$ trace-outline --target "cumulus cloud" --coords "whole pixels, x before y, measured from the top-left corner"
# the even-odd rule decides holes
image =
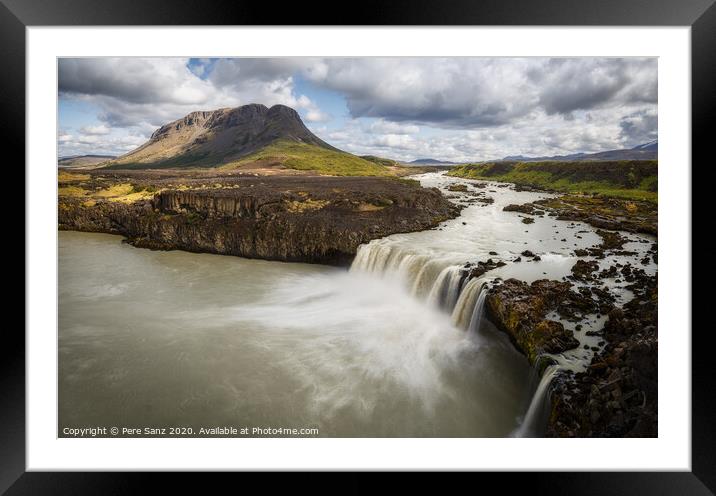
[[[530,77],[539,88],[539,102],[548,114],[568,114],[576,110],[586,110],[609,104],[655,103],[657,98],[656,75],[656,61],[652,59],[640,59],[587,58],[583,59],[551,59],[539,68],[529,69]]]
[[[329,59],[322,61],[317,68],[306,67],[303,76],[316,83],[344,94],[352,117],[378,117],[397,122],[404,121],[419,122],[447,128],[474,128],[497,126],[541,112],[567,115],[576,110],[586,110],[611,105],[656,102],[656,59],[575,58],[565,59],[523,58],[363,58],[359,59]]]
[[[530,119],[508,124],[477,129],[450,130],[430,129],[415,135],[377,134],[371,132],[370,126],[360,126],[360,119],[349,122],[344,128],[327,134],[326,139],[340,148],[359,154],[374,154],[402,160],[431,157],[458,162],[499,159],[509,155],[540,156],[562,155],[578,152],[596,152],[633,145],[625,142],[622,136],[621,109],[603,108],[586,112],[574,112],[572,121],[565,120],[559,115],[537,114]]]
[[[308,68],[302,72],[303,76],[314,83],[344,94],[352,117],[376,117],[395,122],[409,121],[434,124],[446,127],[462,127],[499,125],[527,113],[536,100],[535,96],[530,97],[524,86],[526,79],[520,63],[514,64],[502,64],[496,59],[425,58],[364,58],[360,59],[328,59],[323,61],[319,69]],[[521,92],[521,99],[513,98],[514,92]]]
[[[305,95],[296,94],[293,79],[289,74],[283,76],[284,59],[223,59],[216,61],[200,60],[192,64],[185,58],[83,58],[79,59],[60,59],[58,73],[58,89],[61,98],[72,98],[91,102],[101,109],[98,118],[109,126],[141,129],[156,128],[196,110],[209,110],[251,103],[262,103],[266,105],[283,104],[304,111],[313,122],[326,120],[329,116]]]
[[[368,127],[368,132],[375,134],[391,134],[400,135],[415,134],[421,130],[418,126],[391,122],[382,119],[371,123]]]
[[[619,123],[621,129],[620,136],[626,146],[633,146],[656,139],[658,135],[658,117],[655,110],[649,109],[636,112],[623,117]]]
[[[213,89],[210,83],[195,76],[187,66],[187,59],[175,58],[107,58],[60,59],[58,70],[58,82],[60,94],[79,94],[111,97],[128,103],[156,105],[166,103],[182,105],[202,105],[209,100]]]
[[[95,126],[85,126],[81,128],[82,132],[88,135],[105,135],[110,133],[111,129],[107,126],[102,124]]]
[[[76,133],[62,132],[58,135],[59,156],[65,156],[91,154],[96,154],[119,155],[130,151],[143,144],[146,140],[145,136],[128,134],[124,135],[102,135],[87,133],[81,131]]]

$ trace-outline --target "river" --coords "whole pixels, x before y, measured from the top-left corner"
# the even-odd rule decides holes
[[[124,244],[119,236],[71,232],[59,232],[59,435],[64,427],[104,426],[189,428],[196,435],[202,427],[318,429],[310,435],[337,437],[497,437],[538,433],[524,422],[536,408],[533,397],[539,381],[523,356],[482,316],[483,282],[495,277],[514,277],[529,281],[541,278],[562,279],[576,260],[572,250],[600,243],[590,226],[537,217],[532,225],[523,224],[518,214],[501,210],[505,205],[543,199],[548,193],[521,192],[492,182],[479,189],[495,201],[490,204],[478,202],[468,193],[447,191],[452,183],[468,184],[472,192],[475,183],[431,172],[417,177],[423,185],[439,187],[456,202],[467,205],[460,217],[429,231],[389,236],[362,246],[350,270],[315,265],[272,262],[217,255],[143,250]],[[464,287],[457,276],[459,265],[489,258],[510,261],[527,249],[541,256],[541,262],[509,263]],[[561,366],[581,368],[593,352],[580,348],[559,358]],[[648,246],[645,236],[631,235],[627,248],[643,253]],[[605,266],[616,261],[609,257],[599,262]],[[592,323],[597,328],[604,321],[595,316]]]

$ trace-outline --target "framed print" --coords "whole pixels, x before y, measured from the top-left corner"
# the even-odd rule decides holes
[[[554,0],[530,3],[364,4],[346,23],[262,7],[217,1],[198,12],[192,2],[147,2],[141,18],[127,6],[103,2],[3,2],[4,134],[24,163],[26,264],[25,335],[12,331],[3,370],[2,487],[12,494],[110,491],[115,484],[130,492],[139,474],[83,475],[77,472],[342,470],[479,471],[534,472],[505,482],[586,494],[638,492],[709,494],[716,486],[709,332],[692,332],[692,161],[704,162],[713,98],[716,9],[710,2],[613,2],[599,7]]]

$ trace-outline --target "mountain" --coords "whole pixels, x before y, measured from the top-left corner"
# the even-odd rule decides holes
[[[421,159],[417,159],[410,162],[408,164],[419,165],[454,165],[454,162],[450,162],[429,158],[423,158]]]
[[[335,152],[341,152],[316,136],[304,125],[296,110],[283,105],[276,105],[270,108],[260,104],[251,104],[233,108],[193,112],[182,118],[164,125],[152,134],[149,140],[138,148],[113,160],[108,166],[114,168],[153,168],[195,166],[211,167],[224,165],[255,153],[278,142],[308,145]]]
[[[632,149],[635,150],[643,150],[658,151],[658,140],[653,140],[642,145],[638,145]]]
[[[658,140],[654,140],[628,149],[620,149],[588,154],[580,153],[565,155],[534,157],[527,157],[520,155],[503,157],[502,161],[534,162],[541,161],[575,161],[624,160],[658,160]]]
[[[58,167],[65,168],[75,168],[92,167],[102,163],[117,158],[113,155],[76,155],[74,156],[60,157],[58,161]]]

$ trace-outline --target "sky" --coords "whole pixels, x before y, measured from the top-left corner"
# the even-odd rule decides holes
[[[121,155],[144,143],[156,129],[193,111],[232,107],[252,103],[287,105],[297,110],[310,130],[332,145],[354,154],[369,154],[405,161],[423,158],[460,162],[496,159],[514,155],[545,156],[626,148],[657,139],[657,58],[411,58],[214,58],[123,58],[62,58],[58,64],[58,156],[89,154]]]

